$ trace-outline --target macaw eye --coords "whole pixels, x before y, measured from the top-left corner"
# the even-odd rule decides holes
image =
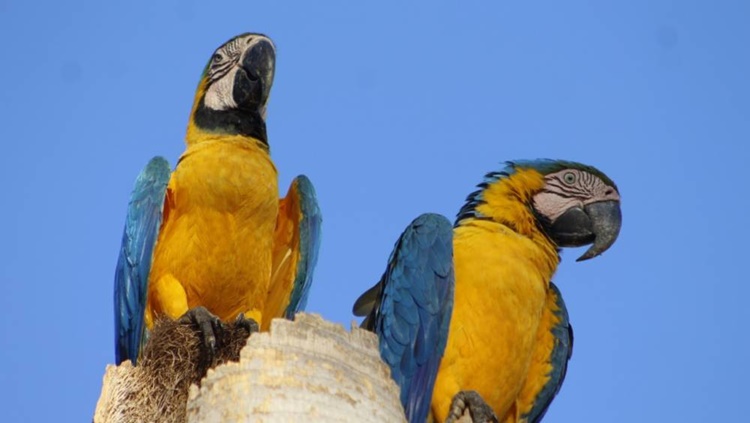
[[[566,184],[571,185],[575,183],[576,181],[576,177],[575,173],[571,172],[568,172],[563,175],[563,179]]]
[[[223,57],[221,54],[217,53],[213,56],[212,60],[214,64],[220,63],[223,59]]]

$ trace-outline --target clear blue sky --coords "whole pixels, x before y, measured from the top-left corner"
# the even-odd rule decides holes
[[[153,155],[165,155],[173,165],[181,152],[188,113],[201,70],[216,46],[244,31],[267,32],[277,43],[277,73],[269,111],[269,137],[283,192],[293,176],[305,172],[315,184],[324,216],[324,239],[308,309],[348,325],[352,301],[381,275],[393,243],[405,225],[421,212],[436,211],[452,218],[486,171],[498,169],[508,159],[548,157],[580,161],[597,166],[617,182],[623,197],[624,224],[619,241],[602,258],[575,264],[578,251],[566,251],[555,279],[567,302],[575,332],[575,349],[565,385],[547,415],[550,422],[744,421],[750,374],[747,298],[748,212],[747,168],[750,148],[750,3],[740,0],[707,2],[674,0],[530,2],[372,2],[263,2],[131,1],[125,2],[0,0],[0,81],[0,159],[2,242],[0,246],[0,405],[4,421],[87,421],[93,413],[105,364],[113,362],[113,276],[127,201],[135,176]]]

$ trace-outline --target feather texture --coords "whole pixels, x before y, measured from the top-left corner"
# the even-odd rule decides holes
[[[387,268],[380,281],[357,300],[354,307],[355,315],[368,315],[362,326],[378,334],[382,359],[390,366],[392,376],[401,389],[401,400],[409,422],[424,422],[429,412],[433,388],[438,368],[447,340],[453,302],[454,280],[452,252],[452,230],[450,222],[444,217],[434,214],[423,214],[413,221],[405,230],[396,244],[388,262]]]
[[[539,329],[541,333],[537,336],[540,344],[544,343],[543,339],[547,338],[552,343],[552,347],[549,353],[541,354],[539,368],[544,369],[544,374],[535,376],[533,365],[529,372],[532,378],[537,378],[546,382],[529,390],[531,402],[531,409],[524,413],[527,404],[523,404],[524,392],[519,395],[522,419],[530,423],[537,423],[542,420],[552,401],[559,391],[566,375],[568,362],[572,354],[573,342],[573,334],[572,327],[569,322],[567,310],[559,290],[554,283],[550,283],[549,292],[547,298],[547,305],[543,313]]]
[[[265,307],[264,314],[275,317],[283,316],[291,320],[297,312],[305,308],[317,260],[321,237],[322,216],[316,198],[315,190],[309,179],[303,174],[294,179],[285,198],[280,201],[278,218],[274,236],[274,246],[271,282]],[[263,323],[263,329],[267,329],[270,322],[270,318]]]
[[[135,364],[142,344],[145,327],[144,322],[144,314],[152,255],[162,220],[162,210],[170,174],[169,163],[163,158],[155,156],[138,176],[130,198],[120,252],[116,268],[114,297],[115,305],[115,324],[116,364],[129,359]]]

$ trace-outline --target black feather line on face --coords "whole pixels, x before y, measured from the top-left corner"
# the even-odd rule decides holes
[[[619,191],[615,183],[606,175],[595,167],[576,162],[560,160],[539,159],[537,160],[520,160],[512,162],[508,162],[510,167],[517,169],[535,169],[543,175],[547,175],[567,169],[575,169],[599,178],[603,182],[607,185],[613,187],[618,193]]]

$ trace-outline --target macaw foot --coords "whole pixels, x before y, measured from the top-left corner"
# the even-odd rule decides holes
[[[202,339],[202,351],[205,358],[205,362],[209,364],[213,362],[217,346],[217,341],[223,333],[224,327],[220,319],[211,313],[203,306],[199,306],[189,310],[179,319],[179,323],[191,325],[197,329]]]
[[[499,423],[499,420],[492,409],[476,391],[461,391],[453,397],[450,412],[445,422],[446,423],[470,422],[477,423]]]
[[[191,309],[178,319],[178,323],[189,326],[200,336],[200,364],[202,368],[206,369],[226,361],[236,361],[239,356],[239,351],[245,344],[247,338],[254,333],[259,331],[259,324],[252,319],[246,318],[241,312],[231,325],[223,322],[204,307],[200,306]]]

